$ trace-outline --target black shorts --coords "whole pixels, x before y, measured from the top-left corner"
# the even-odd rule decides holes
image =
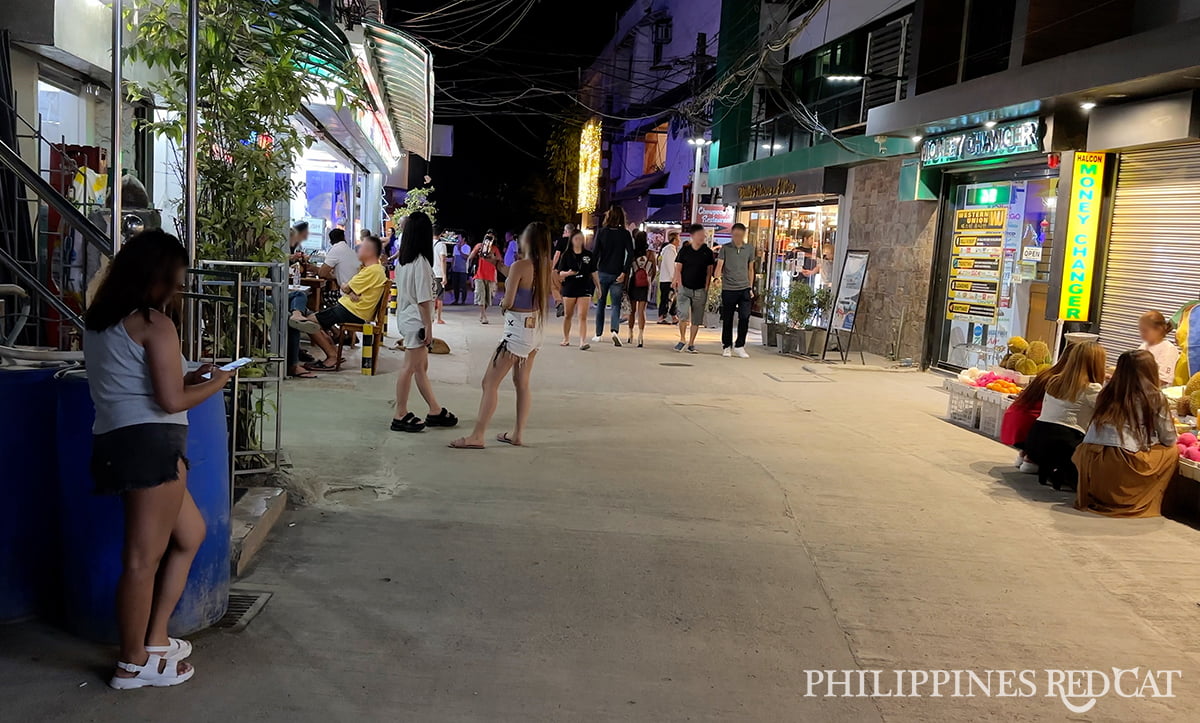
[[[563,280],[561,287],[561,294],[563,298],[577,298],[592,297],[594,290],[589,279],[582,279],[578,277],[570,277]]]
[[[188,467],[187,450],[188,425],[148,423],[124,427],[94,436],[90,469],[96,494],[116,494],[152,487],[179,479],[178,464],[181,459]]]
[[[631,302],[648,302],[649,286],[645,287],[627,286],[625,290]]]
[[[329,307],[320,311],[315,315],[317,321],[323,329],[330,329],[337,325],[344,324],[362,324],[366,322],[352,313],[349,309],[340,303],[337,303]]]

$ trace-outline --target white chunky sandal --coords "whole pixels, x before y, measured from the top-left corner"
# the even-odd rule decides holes
[[[179,661],[188,658],[192,653],[192,644],[188,641],[171,637],[168,637],[169,643],[167,646],[145,646],[147,653],[159,655],[171,661]]]
[[[150,654],[146,664],[140,665],[124,662],[118,662],[116,667],[136,675],[127,678],[114,675],[109,682],[110,687],[119,690],[128,690],[146,687],[168,687],[178,685],[187,681],[194,675],[195,669],[190,666],[182,673],[178,672],[179,662],[167,659],[157,654]],[[163,670],[159,672],[160,664]]]

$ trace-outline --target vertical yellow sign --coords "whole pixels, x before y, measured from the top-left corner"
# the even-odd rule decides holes
[[[1069,196],[1067,235],[1062,269],[1059,318],[1064,321],[1089,321],[1090,305],[1097,252],[1097,239],[1101,207],[1105,159],[1105,154],[1077,152],[1074,157],[1073,172]]]
[[[595,210],[598,202],[602,147],[602,125],[600,119],[594,118],[586,122],[581,131],[580,139],[578,171],[577,207],[579,212],[587,214]]]

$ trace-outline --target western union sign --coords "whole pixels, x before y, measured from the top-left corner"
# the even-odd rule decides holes
[[[1073,172],[1069,199],[1067,233],[1062,271],[1059,319],[1065,321],[1088,321],[1097,253],[1097,237],[1101,207],[1105,159],[1105,154],[1077,152],[1074,157]]]

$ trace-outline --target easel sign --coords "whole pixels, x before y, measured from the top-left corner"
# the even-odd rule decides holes
[[[843,362],[848,363],[856,322],[857,314],[868,266],[870,250],[848,250],[834,297],[832,315],[829,328],[830,334],[827,338],[822,354],[822,362],[826,359],[829,348],[829,337],[837,337],[837,350]],[[860,347],[860,358],[865,366],[865,356]],[[842,343],[842,333],[847,333],[846,344]]]

